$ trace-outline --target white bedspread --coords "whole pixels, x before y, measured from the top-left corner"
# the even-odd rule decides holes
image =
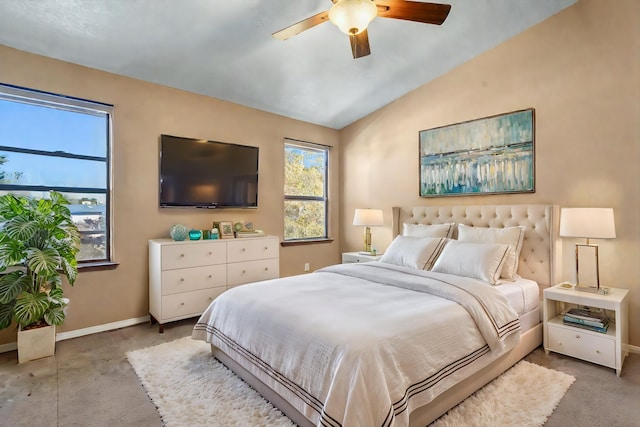
[[[503,295],[485,283],[472,279],[411,269],[382,263],[354,264],[330,266],[311,274],[284,278],[236,287],[222,294],[205,311],[194,328],[193,338],[207,341],[219,348],[288,400],[318,426],[406,426],[412,409],[425,404],[452,385],[475,371],[474,363],[485,365],[516,344],[520,334],[518,317]]]

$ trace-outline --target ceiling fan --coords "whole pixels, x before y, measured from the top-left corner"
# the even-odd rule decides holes
[[[280,40],[285,40],[328,20],[335,24],[342,31],[349,36],[354,59],[369,55],[370,49],[367,31],[368,24],[377,16],[385,18],[392,18],[438,25],[442,24],[447,17],[452,5],[400,0],[331,0],[334,4],[328,11],[324,11],[276,32],[272,35]]]

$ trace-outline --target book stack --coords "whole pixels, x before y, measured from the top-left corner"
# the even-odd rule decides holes
[[[264,237],[265,233],[261,230],[255,230],[251,231],[239,231],[235,232],[236,238],[241,238],[260,237]]]
[[[563,319],[564,324],[594,331],[602,333],[606,333],[610,322],[604,313],[593,312],[587,309],[572,308],[565,313]]]

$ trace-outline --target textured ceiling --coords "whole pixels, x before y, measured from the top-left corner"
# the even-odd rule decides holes
[[[331,0],[0,0],[0,44],[26,51],[110,72],[209,96],[312,123],[340,129],[571,5],[577,0],[451,0],[452,9],[445,23],[440,26],[377,17],[368,28],[372,55],[352,60],[348,37],[327,21],[284,42],[273,38],[271,33],[331,7]]]

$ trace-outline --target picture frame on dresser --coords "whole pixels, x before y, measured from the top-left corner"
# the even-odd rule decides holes
[[[232,221],[221,221],[213,223],[213,227],[218,229],[219,233],[219,239],[227,239],[234,238],[234,229]]]

